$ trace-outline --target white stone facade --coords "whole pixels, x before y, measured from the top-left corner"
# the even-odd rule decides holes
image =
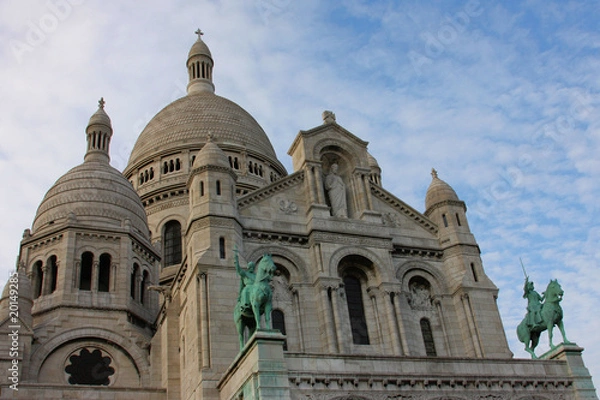
[[[496,303],[497,288],[486,275],[476,240],[469,230],[465,204],[435,172],[421,213],[384,188],[378,163],[368,152],[367,143],[338,124],[332,111],[323,112],[323,124],[299,133],[289,149],[294,171],[288,175],[259,124],[237,104],[216,95],[212,79],[213,59],[207,45],[199,38],[188,53],[188,95],[163,108],[141,133],[123,175],[109,166],[108,150],[112,129],[102,101],[87,128],[88,146],[84,163],[61,177],[41,203],[32,229],[25,232],[19,253],[21,311],[20,391],[2,385],[0,398],[173,399],[520,399],[597,399],[578,346],[561,346],[542,360],[515,360],[509,349]],[[244,264],[270,253],[278,269],[272,284],[276,331],[258,331],[241,352],[233,317],[240,282],[234,266],[234,248],[238,248]],[[6,289],[0,302],[0,334],[10,333],[9,295]],[[9,368],[12,361],[1,351],[0,368]],[[336,180],[336,190],[326,182]]]

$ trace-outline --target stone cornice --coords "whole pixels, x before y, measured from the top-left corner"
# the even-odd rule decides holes
[[[425,216],[429,217],[434,210],[444,206],[454,206],[461,207],[466,213],[467,209],[466,205],[464,201],[448,200],[446,200],[435,204],[427,209],[424,214]]]
[[[405,246],[395,245],[392,254],[394,256],[416,256],[426,258],[434,258],[441,259],[444,253],[441,249],[426,248],[422,248],[410,246]]]
[[[305,246],[308,242],[308,237],[304,235],[297,235],[285,233],[250,230],[244,230],[243,235],[246,238],[250,240],[256,240],[262,242],[274,242],[279,243],[283,245],[292,245],[290,244]]]
[[[311,244],[322,242],[332,243],[350,246],[362,246],[389,249],[390,247],[390,239],[387,237],[380,238],[369,236],[362,236],[343,233],[319,231],[313,231],[310,236],[310,240]]]
[[[187,179],[187,186],[189,187],[192,181],[196,174],[202,173],[208,171],[212,172],[225,173],[230,175],[234,181],[237,181],[238,176],[233,172],[231,168],[227,167],[218,166],[212,165],[202,165],[191,170]]]

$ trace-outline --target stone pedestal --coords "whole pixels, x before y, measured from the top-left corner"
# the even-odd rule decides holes
[[[566,361],[568,372],[573,378],[573,384],[577,400],[598,400],[591,376],[583,361],[582,355],[581,355],[584,349],[573,343],[568,345],[562,344],[558,345],[555,349],[549,351],[541,356],[542,359],[549,359],[562,360]]]
[[[285,337],[279,331],[271,330],[258,330],[249,340],[238,356],[237,356],[221,379],[218,385],[221,400],[235,400],[239,399],[250,400],[290,400],[288,374],[283,352]]]

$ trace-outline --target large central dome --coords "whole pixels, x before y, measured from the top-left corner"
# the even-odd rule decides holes
[[[124,173],[137,190],[144,203],[151,198],[162,197],[168,192],[184,190],[188,174],[195,157],[211,136],[213,141],[225,154],[233,171],[237,175],[236,192],[240,195],[265,186],[288,174],[277,158],[273,147],[265,132],[253,117],[236,103],[215,94],[215,89],[212,77],[214,64],[210,50],[200,36],[191,48],[186,62],[189,78],[186,96],[169,104],[156,115],[143,130],[134,146]]]
[[[209,134],[213,134],[220,146],[227,148],[238,148],[260,155],[278,164],[275,152],[267,135],[253,117],[236,103],[210,92],[195,92],[188,95],[168,105],[153,118],[141,133],[132,151],[129,162],[129,168],[138,164],[161,153],[190,148],[198,149],[204,145]]]

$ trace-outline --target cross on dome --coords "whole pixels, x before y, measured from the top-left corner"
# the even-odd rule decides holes
[[[201,36],[204,35],[204,32],[200,31],[202,30],[198,28],[194,33],[198,35],[198,39],[201,40]]]
[[[436,169],[435,171],[435,168],[432,168],[431,174],[433,178],[438,178],[438,174]]]
[[[104,109],[105,102],[103,98],[102,96],[98,102],[98,106],[100,109]]]

